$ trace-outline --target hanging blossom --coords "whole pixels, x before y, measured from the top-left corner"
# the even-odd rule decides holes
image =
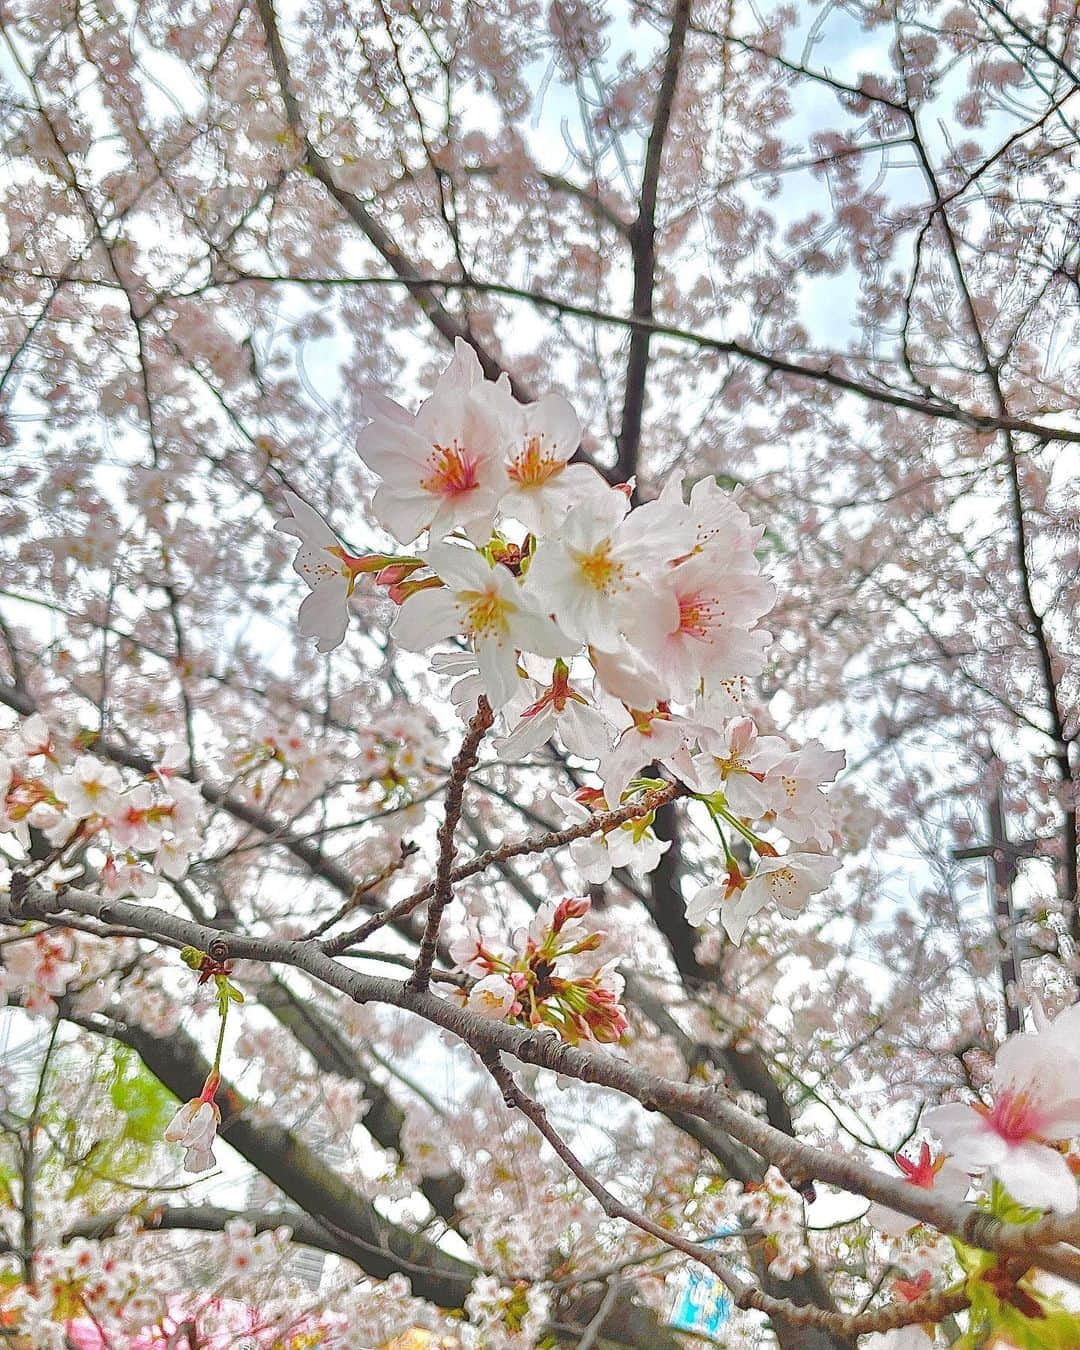
[[[220,962],[193,947],[184,947],[180,953],[181,960],[198,975],[198,987],[214,983],[219,1022],[219,1030],[213,1062],[199,1096],[183,1103],[163,1133],[164,1141],[180,1144],[185,1150],[184,1169],[197,1175],[216,1165],[213,1147],[221,1121],[221,1112],[216,1100],[221,1083],[221,1065],[228,1014],[233,1004],[244,1002],[243,993],[231,982],[232,964]]]
[[[604,942],[604,932],[586,930],[583,920],[590,907],[589,898],[570,898],[544,903],[528,928],[519,930],[508,945],[486,938],[473,920],[466,936],[451,944],[450,953],[460,971],[476,979],[461,996],[468,1009],[486,1018],[536,1027],[543,1025],[551,1028],[572,1045],[586,1039],[608,1044],[618,1041],[628,1028],[621,1002],[624,982],[613,961],[598,965],[592,956]]]
[[[1057,1146],[1080,1136],[1080,1004],[1074,1004],[1048,1023],[1040,1016],[1041,1029],[1035,1033],[1019,1033],[1007,1038],[997,1051],[991,1085],[992,1103],[952,1103],[930,1109],[923,1115],[923,1126],[935,1134],[966,1171],[987,1173],[998,1180],[1015,1201],[1041,1209],[1071,1214],[1078,1206],[1077,1180]]]
[[[199,1097],[190,1100],[182,1105],[164,1131],[164,1140],[179,1144],[185,1149],[184,1170],[197,1174],[213,1168],[216,1161],[213,1151],[213,1146],[221,1119],[221,1113],[215,1099],[220,1082],[219,1076],[213,1072],[208,1078]]]
[[[312,590],[301,606],[300,630],[328,651],[345,639],[352,591],[366,573],[399,608],[390,632],[401,648],[432,652],[432,668],[452,681],[452,701],[469,718],[483,695],[497,715],[492,742],[504,760],[529,755],[551,741],[594,766],[599,782],[576,801],[552,799],[572,821],[624,803],[657,782],[655,765],[705,805],[716,828],[721,852],[712,878],[687,905],[691,923],[717,918],[732,940],[740,941],[751,918],[767,905],[796,916],[835,874],[832,814],[823,789],[843,767],[843,755],[812,741],[800,749],[752,716],[750,678],[762,671],[770,636],[760,626],[776,594],[755,553],[763,537],[734,495],[706,477],[687,488],[680,474],[669,477],[656,500],[633,506],[631,485],[610,485],[594,468],[573,461],[582,430],[571,406],[558,394],[524,404],[514,398],[507,379],[487,380],[473,350],[461,342],[430,396],[414,414],[373,391],[364,395],[370,422],[360,434],[357,451],[380,481],[371,504],[375,522],[410,552],[352,554],[315,510],[290,493],[280,529],[301,541],[295,567]],[[576,842],[571,853],[585,881],[603,882],[615,867],[656,868],[664,849],[643,818]],[[497,997],[492,983],[476,997]]]

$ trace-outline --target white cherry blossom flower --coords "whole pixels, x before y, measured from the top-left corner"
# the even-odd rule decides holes
[[[49,933],[41,933],[11,944],[5,950],[4,964],[7,977],[15,987],[35,986],[49,996],[59,997],[65,993],[68,985],[81,971],[80,964],[69,959],[71,948],[57,936]]]
[[[735,814],[755,820],[772,808],[778,789],[767,779],[777,764],[790,754],[790,745],[779,736],[760,736],[752,718],[743,717],[726,722],[722,727],[702,726],[698,738],[701,750],[691,758],[687,777],[694,787],[705,793],[724,792],[726,803]]]
[[[605,884],[616,868],[635,867],[644,874],[653,871],[671,843],[659,840],[642,818],[635,818],[605,832],[601,832],[573,841],[570,846],[570,854],[585,880],[591,884]],[[553,793],[552,800],[562,811],[567,824],[588,820],[593,813],[584,805],[571,797]]]
[[[505,1020],[510,1014],[517,1000],[517,992],[508,978],[500,973],[490,973],[478,980],[469,991],[467,1002],[468,1009],[482,1017],[494,1020]]]
[[[74,817],[83,818],[93,815],[106,816],[113,810],[123,786],[120,771],[113,765],[105,763],[89,755],[80,755],[69,773],[58,787],[58,791],[66,803],[68,810]]]
[[[923,1115],[923,1125],[934,1133],[961,1165],[975,1171],[988,1170],[1020,1204],[1071,1214],[1077,1208],[1077,1184],[1063,1155],[1051,1145],[1080,1136],[1080,1003],[1061,1012],[1046,1029],[1035,1034],[1021,1033],[1008,1037],[997,1051],[992,1083],[993,1106],[956,1102],[933,1108]]]
[[[749,555],[755,570],[732,570],[727,552],[713,548],[695,553],[672,568],[656,570],[651,579],[657,593],[650,604],[636,605],[628,616],[627,637],[645,654],[669,690],[669,697],[686,700],[694,696],[705,676],[714,680],[761,672],[770,635],[752,627],[771,607],[776,594],[773,584],[756,573],[756,561]]]
[[[602,712],[592,703],[590,695],[571,681],[569,667],[560,659],[551,664],[544,683],[532,678],[521,682],[526,688],[518,692],[520,697],[504,710],[509,729],[506,735],[495,739],[493,744],[500,759],[507,761],[525,757],[557,734],[567,750],[586,759],[597,759],[610,748],[613,730]],[[526,662],[527,672],[533,669],[535,663]],[[508,716],[512,705],[514,716]]]
[[[659,500],[640,507],[628,516],[629,502],[624,494],[613,488],[598,499],[573,507],[559,529],[540,542],[528,572],[528,585],[539,606],[553,613],[566,633],[601,650],[616,651],[622,646],[623,630],[632,618],[639,626],[642,607],[654,612],[649,628],[669,632],[678,625],[678,604],[673,594],[654,587],[656,568],[690,541],[684,522],[675,519]]]
[[[819,788],[821,784],[833,781],[845,764],[844,752],[828,751],[817,739],[808,741],[801,749],[775,763],[769,777],[770,786],[774,788],[772,807],[775,812],[777,827],[796,843],[812,842],[820,847],[827,847],[831,839],[832,813],[827,800]]]
[[[154,858],[154,870],[172,880],[181,880],[187,875],[190,861],[188,847],[175,839],[161,840]]]
[[[485,542],[490,535],[495,511],[507,486],[506,452],[513,433],[503,422],[510,390],[504,385],[497,389],[483,379],[481,367],[473,349],[459,339],[452,362],[440,377],[433,392],[413,417],[388,399],[365,394],[365,410],[372,414],[372,421],[358,436],[357,449],[362,460],[382,479],[371,504],[377,520],[401,543],[409,544],[428,528],[433,538],[441,538],[460,527],[476,542]]]
[[[122,849],[133,849],[140,852],[152,852],[158,847],[162,834],[160,812],[155,812],[153,794],[148,783],[140,783],[119,799],[114,810],[108,819],[109,833],[115,845]]]
[[[840,867],[839,860],[824,855],[808,853],[790,853],[782,856],[761,858],[753,876],[740,888],[731,889],[730,883],[715,883],[703,888],[686,904],[686,915],[689,922],[698,926],[711,912],[719,910],[722,927],[734,943],[740,943],[750,918],[771,901],[788,917],[794,917],[805,905],[811,895],[826,888],[831,877]]]
[[[164,1139],[168,1142],[181,1144],[186,1150],[184,1165],[186,1171],[200,1173],[208,1170],[215,1165],[213,1146],[221,1119],[221,1113],[216,1103],[204,1096],[190,1100],[181,1106],[164,1132]]]
[[[325,654],[342,644],[348,624],[348,602],[355,585],[361,560],[346,552],[332,529],[318,512],[294,493],[288,492],[284,497],[291,514],[277,521],[274,529],[299,539],[300,547],[293,565],[296,572],[307,584],[312,593],[301,604],[298,619],[299,630],[303,636],[317,639],[317,649]]]
[[[517,655],[519,649],[550,657],[570,654],[575,646],[549,617],[534,608],[519,581],[502,564],[491,565],[480,552],[451,544],[438,544],[429,549],[424,560],[445,584],[441,587],[417,591],[404,602],[391,630],[393,638],[407,650],[421,651],[437,641],[460,634],[472,641],[484,687],[493,708],[501,708],[516,694],[519,682]]]
[[[705,691],[696,702],[693,716],[702,726],[717,726],[729,718],[747,716],[751,710],[750,704],[753,688],[751,682],[742,674],[718,680],[705,679]]]
[[[551,393],[530,404],[518,403],[503,384],[492,386],[492,396],[504,425],[508,448],[508,486],[500,505],[501,513],[537,533],[546,532],[563,520],[571,506],[602,495],[610,490],[602,475],[588,465],[568,463],[581,441],[581,428],[576,412],[563,396]]]
[[[55,759],[56,749],[51,730],[41,714],[35,713],[23,720],[19,725],[16,733],[22,752],[28,759],[39,755],[47,759]]]
[[[673,713],[664,705],[651,709],[626,711],[626,724],[619,735],[613,748],[601,757],[598,772],[605,786],[605,796],[610,803],[619,804],[634,775],[654,761],[673,766],[673,758],[684,746],[690,733],[686,720]]]
[[[692,486],[687,504],[683,503],[685,478],[680,474],[672,474],[664,484],[659,499],[673,511],[680,509],[689,526],[692,536],[687,554],[718,547],[731,556],[751,557],[764,535],[764,527],[754,525],[732,492],[720,486],[713,476],[699,478]]]

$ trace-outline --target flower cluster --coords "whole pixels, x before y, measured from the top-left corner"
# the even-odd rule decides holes
[[[545,1285],[518,1283],[511,1287],[503,1286],[495,1276],[481,1275],[475,1280],[464,1304],[470,1323],[463,1330],[463,1344],[481,1350],[514,1350],[536,1345],[550,1311],[550,1295]]]
[[[315,1333],[317,1323],[302,1313],[294,1320],[284,1305],[277,1317],[268,1297],[262,1308],[248,1306],[237,1298],[200,1293],[200,1297],[188,1300],[163,1293],[161,1278],[149,1284],[138,1250],[141,1221],[132,1215],[119,1220],[114,1238],[104,1240],[77,1238],[62,1246],[39,1248],[34,1255],[35,1283],[17,1288],[0,1305],[0,1321],[16,1346],[31,1345],[37,1350],[122,1346],[149,1350],[184,1341],[182,1326],[197,1327],[199,1345],[218,1348],[239,1345],[279,1346],[323,1345],[325,1336]],[[289,1297],[288,1285],[282,1278],[291,1230],[283,1227],[256,1233],[251,1223],[234,1218],[202,1243],[203,1269],[215,1274],[226,1290],[245,1278],[248,1293],[272,1295],[273,1286],[279,1286],[283,1306]],[[283,1328],[295,1326],[296,1336],[280,1337]]]
[[[583,920],[591,904],[587,898],[569,899],[543,904],[528,928],[517,931],[509,945],[486,939],[474,920],[466,937],[450,945],[450,951],[460,970],[476,979],[463,996],[468,1008],[484,1017],[532,1026],[550,1026],[571,1045],[589,1039],[603,1043],[618,1042],[628,1025],[620,1001],[624,982],[612,961],[597,966],[590,956],[602,945],[604,933],[585,930]]]
[[[826,885],[839,864],[823,852],[832,844],[831,816],[820,786],[836,777],[844,758],[813,741],[799,751],[777,735],[761,735],[748,711],[749,677],[762,671],[769,635],[758,626],[775,596],[754,552],[763,538],[732,494],[706,476],[685,492],[682,477],[672,475],[656,500],[632,507],[632,485],[612,486],[588,465],[571,462],[582,434],[575,412],[560,395],[520,404],[505,379],[487,381],[472,349],[459,341],[454,358],[415,415],[380,395],[366,396],[369,423],[359,435],[358,454],[381,481],[372,501],[376,521],[410,552],[357,554],[345,547],[318,513],[291,492],[278,528],[300,540],[296,568],[312,591],[301,607],[301,631],[327,652],[344,640],[350,598],[359,576],[369,572],[399,608],[391,631],[399,647],[420,652],[452,639],[458,649],[433,656],[432,667],[457,681],[451,697],[467,716],[483,694],[497,714],[495,746],[502,758],[519,757],[554,738],[571,754],[593,761],[602,784],[593,800],[615,807],[640,788],[641,770],[658,763],[706,805],[719,833],[726,862],[725,879],[691,899],[687,915],[697,924],[717,909],[728,935],[738,942],[751,915],[771,900],[790,915]],[[592,881],[631,861],[644,870],[657,866],[663,848],[642,827],[577,848],[578,862]],[[758,861],[749,871],[747,844]]]
[[[770,1272],[779,1278],[787,1280],[808,1268],[811,1258],[804,1236],[803,1202],[776,1167],[769,1167],[760,1183],[747,1183],[741,1188],[734,1182],[725,1184],[724,1195],[745,1222],[764,1232],[763,1250]]]
[[[176,880],[183,878],[197,845],[202,816],[202,799],[196,787],[175,773],[179,755],[175,750],[166,754],[149,775],[129,784],[115,765],[60,742],[40,715],[32,715],[2,735],[0,742],[0,836],[10,835],[21,848],[29,849],[31,829],[39,830],[55,850],[54,861],[61,867],[89,844],[104,854],[100,867],[102,889],[109,897],[153,895],[161,875]]]

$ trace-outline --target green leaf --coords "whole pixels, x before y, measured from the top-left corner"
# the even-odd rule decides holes
[[[1018,1224],[1029,1224],[1042,1217],[1043,1211],[1022,1205],[1014,1200],[998,1180],[994,1179],[988,1206],[989,1212],[1005,1223]]]
[[[175,1110],[175,1101],[172,1095],[145,1067],[137,1055],[126,1047],[116,1045],[113,1049],[112,1079],[109,1090],[110,1100],[123,1119],[122,1136],[147,1147],[159,1141]]]

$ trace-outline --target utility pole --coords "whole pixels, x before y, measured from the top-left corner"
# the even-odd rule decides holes
[[[1029,840],[1014,842],[1009,839],[1000,785],[987,807],[988,839],[985,843],[962,849],[952,849],[952,856],[957,860],[985,859],[987,863],[987,877],[991,908],[1003,947],[999,968],[1004,996],[1006,1030],[1009,1035],[1021,1030],[1020,1009],[1009,1000],[1009,989],[1020,985],[1014,933],[1014,912],[1012,898],[1012,888],[1018,873],[1020,860],[1041,856],[1039,841]]]

